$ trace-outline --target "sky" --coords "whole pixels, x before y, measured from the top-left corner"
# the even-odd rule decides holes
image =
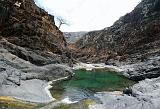
[[[110,26],[117,20],[122,16],[126,14],[127,13],[131,12],[134,8],[141,0],[35,0],[36,4],[40,7],[44,9],[50,14],[54,15],[55,16],[60,16],[65,19],[69,25],[62,25],[60,29],[61,31],[66,32],[85,31],[99,30]],[[56,20],[56,25],[58,25],[58,23]]]

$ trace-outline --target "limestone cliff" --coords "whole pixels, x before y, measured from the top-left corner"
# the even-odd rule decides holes
[[[44,50],[54,52],[58,52],[58,49],[64,48],[66,44],[65,38],[63,37],[63,33],[56,27],[54,21],[54,17],[48,14],[48,13],[41,9],[36,6],[33,0],[1,0],[0,3],[0,11],[1,16],[0,25],[0,35],[4,37],[10,42],[23,47],[28,47],[28,48]]]
[[[107,56],[111,53],[112,53],[117,56],[121,56],[134,54],[135,53],[139,53],[143,54],[150,50],[153,51],[153,47],[155,49],[159,49],[160,37],[160,22],[159,24],[160,18],[160,1],[158,0],[144,0],[130,13],[129,13],[122,17],[113,24],[113,26],[106,28],[103,30],[90,32],[84,36],[81,40],[79,40],[76,44],[77,47],[82,50],[87,49],[88,53],[93,56],[94,55],[101,57],[105,55],[107,61]],[[94,50],[89,50],[92,49]]]
[[[143,63],[140,68],[138,65],[134,68],[141,69],[141,71],[140,71],[142,75],[147,73],[148,74],[152,73],[159,75],[160,68],[158,66],[160,63],[157,57],[159,56],[160,52],[160,1],[158,0],[142,0],[140,4],[137,5],[133,11],[129,13],[122,17],[113,24],[112,26],[99,31],[93,31],[88,33],[75,44],[76,47],[75,52],[76,52],[74,56],[78,59],[82,61],[89,62],[106,62],[106,64],[114,64],[118,65],[118,63],[123,62],[125,62],[122,64],[130,64]],[[145,67],[148,66],[155,66],[153,67],[153,71],[149,70],[149,67]],[[150,77],[149,75],[145,75],[144,77]],[[154,61],[153,62],[148,61],[150,60]],[[151,63],[147,65],[145,63]],[[156,59],[157,60],[153,60],[151,59]],[[154,65],[151,65],[152,62]],[[145,64],[146,66],[144,67]]]
[[[48,52],[59,55],[64,55],[66,52],[66,41],[64,37],[62,32],[58,29],[54,22],[54,16],[49,15],[48,13],[36,6],[33,0],[1,0],[0,3],[0,36],[5,39],[9,42],[18,46],[23,47],[27,50],[28,48],[28,51],[34,51],[43,52],[38,55],[42,54],[41,55],[41,56],[45,54],[44,52]],[[26,56],[22,53],[17,51],[13,48],[11,47],[7,47],[10,46],[3,43],[3,47],[9,48],[12,53],[17,55],[21,58],[25,59],[26,60],[30,58],[32,56]],[[33,59],[28,60],[32,62]],[[19,53],[16,54],[15,51]]]
[[[64,37],[62,32],[58,29],[54,22],[54,17],[48,14],[48,13],[36,6],[33,0],[0,0],[0,96],[11,96],[20,99],[33,102],[40,102],[44,103],[52,101],[52,98],[46,93],[45,89],[48,85],[47,81],[51,81],[52,80],[70,76],[72,75],[72,71],[66,66],[59,64],[64,63],[70,63],[70,56],[66,48],[66,41]]]

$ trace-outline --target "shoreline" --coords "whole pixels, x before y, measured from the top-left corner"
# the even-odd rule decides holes
[[[0,97],[4,97],[11,98],[14,100],[28,103],[31,104],[29,103],[33,104],[31,103],[38,104],[44,104],[42,103],[47,104],[56,100],[57,99],[53,98],[51,94],[49,89],[53,87],[52,86],[51,84],[54,82],[67,79],[68,78],[70,77],[68,76],[66,77],[64,77],[57,79],[47,82],[48,81],[45,82],[44,80],[40,80],[38,81],[42,81],[45,87],[43,87],[45,88],[41,90],[43,90],[42,93],[43,91],[47,94],[46,95],[51,99],[46,101],[48,102],[41,100],[43,101],[34,101],[36,100],[32,101],[16,96],[12,95],[14,96],[11,95],[5,96],[0,96]]]
[[[115,71],[118,71],[119,72],[123,70],[115,66],[105,65],[104,63],[92,64],[81,63],[77,63],[75,64],[74,64],[72,68],[73,70],[82,69],[90,70],[98,68],[96,69],[99,69],[108,68]],[[64,77],[56,79],[53,80],[48,82],[46,81],[47,86],[43,87],[45,88],[43,89],[50,99],[51,101],[47,103],[49,103],[57,100],[52,96],[52,95],[50,91],[50,90],[53,86],[52,85],[53,82],[64,80],[69,78],[71,76],[68,76]],[[30,103],[40,103],[38,102],[33,102],[29,101],[16,97],[12,96],[8,96],[8,97],[12,97],[18,100],[19,100]],[[62,102],[69,104],[65,101],[66,99],[63,101],[62,99]],[[41,103],[45,103],[47,102],[43,102]],[[41,81],[43,81],[42,79]],[[73,74],[74,76],[74,73]]]
[[[78,63],[73,65],[73,70],[84,69],[88,70],[99,69],[107,68],[114,71],[121,72],[124,70],[116,66],[110,65],[105,65],[105,63],[89,64],[85,63]]]
[[[67,79],[70,77],[69,76],[65,77],[64,77],[50,81],[47,83],[49,85],[45,87],[45,90],[47,94],[52,100],[53,101],[57,100],[54,98],[53,97],[50,91],[50,89],[54,86],[50,85],[54,82],[55,82]]]

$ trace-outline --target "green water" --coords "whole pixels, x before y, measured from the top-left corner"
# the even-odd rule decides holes
[[[72,97],[74,94],[78,94],[83,96],[86,92],[83,92],[84,90],[89,90],[89,94],[90,92],[90,91],[94,93],[96,92],[105,91],[121,91],[127,87],[133,85],[135,82],[128,79],[123,76],[119,75],[117,72],[105,71],[104,69],[100,70],[88,71],[82,69],[80,70],[76,70],[74,71],[75,75],[71,79],[57,82],[53,84],[53,88],[50,90],[54,98],[59,99],[65,98],[61,96],[70,96],[70,94],[67,95],[66,93],[72,93]],[[77,93],[75,90],[78,90]],[[81,91],[81,88],[83,90]],[[74,92],[73,90],[74,89]],[[76,96],[77,98],[77,95]]]
[[[108,72],[104,70],[87,71],[85,70],[75,70],[75,75],[71,80],[67,81],[62,81],[61,84],[62,86],[66,86],[66,85],[74,87],[77,87],[85,89],[89,89],[93,91],[109,91],[122,90],[126,87],[131,85],[135,83],[134,82],[122,76],[118,75],[118,73],[114,72]]]
[[[87,109],[90,104],[93,104],[101,101],[93,95],[97,92],[104,91],[121,91],[127,87],[132,85],[136,83],[135,82],[128,79],[123,76],[120,75],[116,72],[106,71],[105,69],[89,71],[84,70],[80,69],[82,70],[76,70],[74,71],[75,75],[70,79],[53,83],[53,87],[50,90],[54,98],[58,99],[56,100],[58,101],[62,100],[68,97],[72,102],[77,101],[79,101],[73,104],[65,104],[65,103],[53,108],[54,109]],[[3,107],[9,107],[17,109],[34,109],[38,106],[17,101],[5,101],[1,100],[0,103],[0,108]]]

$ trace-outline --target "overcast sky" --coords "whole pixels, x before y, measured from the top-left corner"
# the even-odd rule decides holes
[[[37,5],[38,5],[43,8],[51,14],[55,16],[61,16],[67,20],[70,24],[70,26],[62,25],[61,30],[64,31],[71,31],[69,32],[76,31],[87,31],[103,29],[104,28],[112,25],[115,21],[119,19],[119,17],[124,15],[129,12],[133,10],[134,8],[141,0],[35,0]]]

